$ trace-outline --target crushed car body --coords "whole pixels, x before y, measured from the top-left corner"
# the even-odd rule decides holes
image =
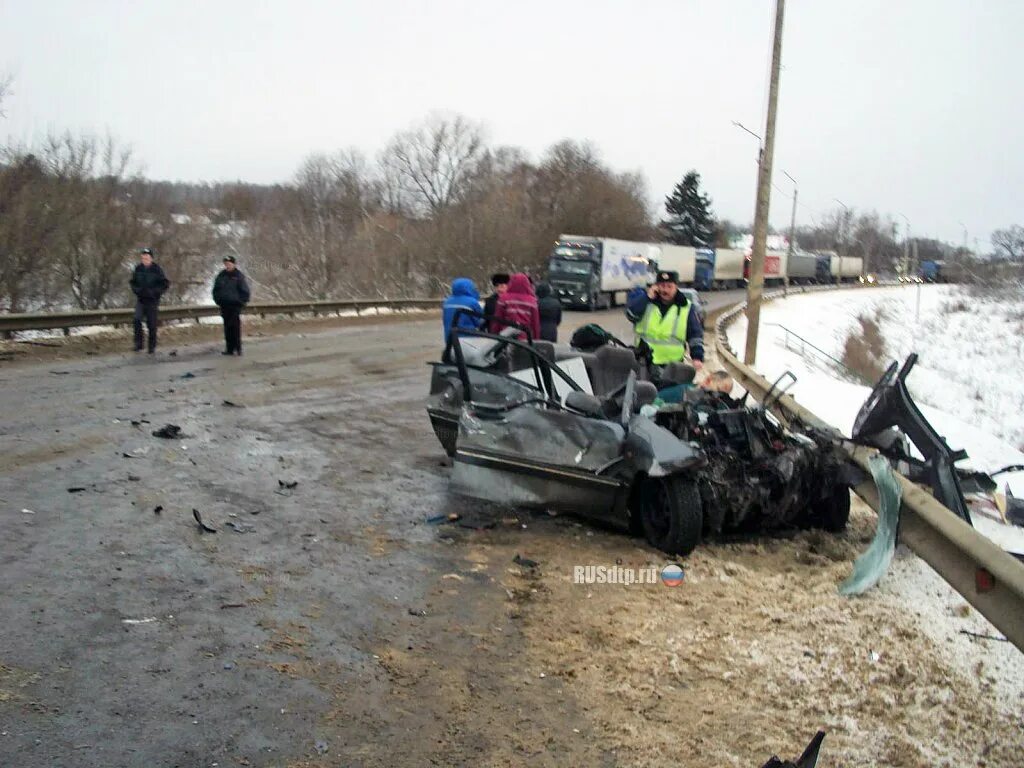
[[[726,394],[691,387],[694,368],[677,363],[662,374],[662,385],[688,388],[679,403],[661,404],[657,387],[642,378],[642,367],[633,349],[607,343],[591,353],[517,337],[525,334],[511,327],[498,334],[454,327],[440,362],[433,363],[428,410],[436,435],[453,461],[451,488],[459,494],[517,505],[564,510],[608,522],[645,536],[652,545],[668,554],[687,555],[706,535],[771,528],[820,526],[835,531],[845,526],[849,512],[849,492],[838,450],[831,442],[785,428],[763,407],[750,407]]]

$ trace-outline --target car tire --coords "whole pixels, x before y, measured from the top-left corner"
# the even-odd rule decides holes
[[[702,503],[696,484],[688,479],[675,477],[645,479],[639,493],[639,518],[645,538],[654,547],[670,555],[688,556],[700,542],[703,525]]]
[[[812,507],[813,526],[832,532],[839,532],[845,529],[849,519],[851,503],[850,490],[845,484],[837,483],[833,488],[831,494],[817,501]]]

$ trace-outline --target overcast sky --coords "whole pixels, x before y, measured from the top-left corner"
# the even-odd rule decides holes
[[[109,132],[132,146],[150,178],[275,182],[289,179],[305,154],[354,146],[373,156],[395,130],[408,127],[433,111],[458,112],[485,124],[490,142],[521,146],[535,156],[561,138],[593,141],[613,168],[643,171],[656,204],[689,167],[699,170],[718,214],[744,223],[753,219],[757,141],[731,124],[734,119],[763,132],[773,0],[565,0],[374,2],[359,0],[227,1],[0,0],[0,67],[16,77],[0,136],[29,143],[54,130]],[[788,224],[791,184],[780,172],[786,170],[800,183],[799,222],[809,222],[841,200],[853,208],[907,215],[914,231],[961,243],[964,225],[984,250],[991,229],[1024,222],[1024,99],[1022,95],[1024,3],[1017,0],[789,0],[786,11],[774,181],[771,221],[779,227]]]

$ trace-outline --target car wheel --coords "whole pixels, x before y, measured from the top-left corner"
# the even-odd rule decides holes
[[[813,525],[831,532],[839,532],[846,528],[849,517],[851,504],[850,489],[845,485],[838,483],[833,486],[831,494],[817,501],[812,507]]]
[[[670,555],[686,555],[693,551],[701,539],[703,516],[700,496],[695,483],[679,477],[646,478],[640,491],[639,503],[640,521],[645,537],[652,546]]]

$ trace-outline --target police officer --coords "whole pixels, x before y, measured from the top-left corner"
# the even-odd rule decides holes
[[[137,299],[133,320],[134,340],[134,348],[136,352],[141,351],[144,343],[143,322],[145,320],[148,354],[154,354],[157,343],[158,309],[161,296],[168,288],[170,284],[161,267],[153,259],[153,252],[149,247],[140,250],[140,261],[134,269],[130,282],[130,286]]]
[[[704,352],[703,339],[703,326],[695,308],[678,289],[678,274],[673,271],[658,271],[655,283],[644,292],[638,289],[627,301],[626,315],[633,322],[638,344],[643,341],[650,350],[651,378],[657,383],[661,368],[669,363],[689,361],[698,370],[703,367]]]
[[[236,257],[229,255],[223,259],[224,268],[215,278],[212,295],[215,303],[220,307],[223,323],[226,348],[222,355],[242,355],[241,340],[240,317],[241,310],[250,300],[250,290],[245,277],[236,265]]]

